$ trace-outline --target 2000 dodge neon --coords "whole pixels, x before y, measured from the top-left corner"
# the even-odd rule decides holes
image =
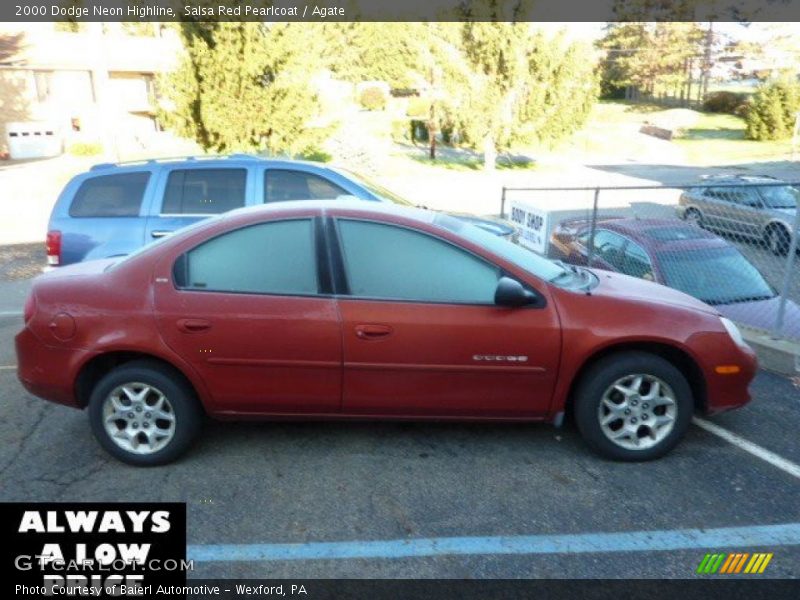
[[[37,278],[25,307],[25,326],[16,338],[19,378],[30,392],[48,400],[88,410],[92,430],[103,447],[119,459],[138,465],[162,464],[178,457],[198,434],[203,413],[220,418],[474,419],[559,421],[571,413],[588,445],[605,456],[622,460],[648,460],[664,455],[681,439],[695,410],[711,413],[739,407],[749,401],[748,386],[756,371],[756,358],[735,327],[711,307],[678,291],[626,276],[554,263],[457,219],[434,212],[338,200],[293,202],[236,210],[192,226],[122,259],[95,261],[65,267]]]

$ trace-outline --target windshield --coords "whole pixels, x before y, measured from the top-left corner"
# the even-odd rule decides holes
[[[551,282],[569,272],[565,268],[554,262],[503,238],[470,224],[466,221],[443,214],[438,214],[434,220],[435,224],[460,235],[468,240],[485,248],[496,255],[511,262],[522,269],[541,279]]]
[[[795,188],[788,186],[782,186],[780,187],[763,187],[759,189],[762,200],[767,208],[780,209],[796,209],[798,205],[798,198],[800,198],[800,192]]]
[[[725,304],[768,299],[774,297],[774,292],[756,268],[750,263],[735,248],[714,248],[691,253],[662,252],[657,254],[665,282],[668,286],[684,292],[709,304]]]
[[[346,173],[347,177],[351,179],[375,195],[383,198],[401,206],[416,207],[417,205],[369,179],[366,178],[347,169],[339,168],[343,173]]]

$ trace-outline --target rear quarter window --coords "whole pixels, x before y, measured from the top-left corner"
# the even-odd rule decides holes
[[[83,218],[94,217],[134,217],[139,215],[144,193],[150,177],[150,172],[137,172],[131,173],[98,176],[87,179],[80,185],[70,206],[69,213],[71,217]]]

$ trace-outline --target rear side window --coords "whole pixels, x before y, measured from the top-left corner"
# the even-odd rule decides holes
[[[168,179],[162,207],[162,214],[217,214],[245,206],[246,169],[185,169],[172,171]]]
[[[139,215],[144,194],[150,175],[149,171],[132,173],[98,176],[85,180],[80,186],[69,209],[69,215],[73,217],[134,217]]]
[[[259,224],[229,232],[208,241],[190,251],[177,262],[175,267],[176,281],[181,288],[221,292],[299,295],[318,294],[318,283],[312,220],[304,219]]]
[[[334,199],[340,196],[349,194],[346,190],[326,179],[311,173],[301,171],[268,169],[265,173],[264,192],[264,203],[298,200],[325,199]]]

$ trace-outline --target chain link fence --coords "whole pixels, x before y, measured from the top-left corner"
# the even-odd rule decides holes
[[[800,232],[800,184],[762,178],[709,178],[698,184],[671,187],[661,186],[530,188],[503,188],[500,215],[520,227],[519,243],[533,251],[569,263],[620,272],[678,289],[711,305],[736,323],[783,339],[800,340],[800,259],[797,255]]]

